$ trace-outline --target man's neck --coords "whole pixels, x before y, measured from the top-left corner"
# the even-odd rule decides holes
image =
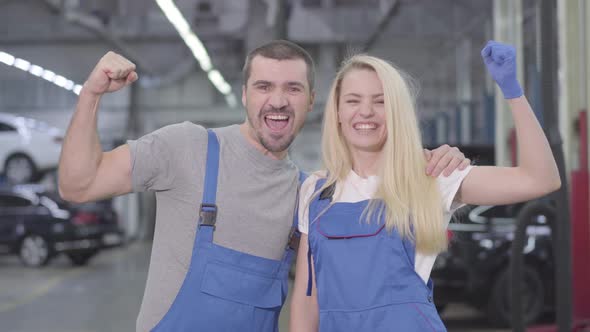
[[[266,149],[259,141],[249,126],[245,123],[240,125],[240,131],[243,136],[250,145],[251,145],[257,150],[263,154],[263,155],[276,160],[280,160],[284,159],[287,155],[288,151],[286,150],[278,152],[272,152]]]

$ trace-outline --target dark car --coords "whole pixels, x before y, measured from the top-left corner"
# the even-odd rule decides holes
[[[486,313],[489,321],[495,325],[509,326],[511,318],[510,265],[511,246],[515,228],[515,217],[522,205],[507,205],[505,206],[482,206],[468,207],[458,211],[456,220],[449,225],[450,238],[448,251],[440,254],[435,263],[432,273],[435,289],[435,301],[440,312],[447,303],[456,302],[468,303]],[[553,310],[554,271],[550,230],[547,217],[543,215],[535,215],[532,224],[528,225],[524,250],[525,264],[523,271],[522,295],[526,323],[536,322],[545,312]]]
[[[84,265],[102,249],[117,247],[123,244],[124,236],[118,222],[118,218],[109,201],[104,201],[85,204],[71,204],[62,200],[57,194],[45,192],[37,186],[22,186],[9,188],[0,188],[0,254],[17,254],[25,265],[37,267],[45,265],[55,256],[62,253],[66,255],[74,265]]]

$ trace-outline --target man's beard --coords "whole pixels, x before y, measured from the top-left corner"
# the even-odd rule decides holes
[[[292,143],[295,137],[293,134],[287,135],[281,138],[280,141],[285,141],[277,145],[272,143],[274,142],[278,142],[280,140],[273,140],[273,142],[271,142],[264,137],[261,133],[257,133],[258,140],[261,145],[267,150],[271,152],[281,152],[287,150]]]
[[[261,112],[258,118],[257,127],[252,126],[252,128],[255,132],[255,134],[260,144],[267,150],[274,153],[284,151],[288,149],[294,140],[296,134],[292,133],[283,135],[278,139],[272,139],[273,134],[269,134],[270,138],[264,137],[262,131],[262,127],[266,125],[265,120],[265,116],[270,113],[275,114],[285,114],[289,116],[290,120],[294,123],[295,119],[294,112],[287,110],[272,109],[270,110]],[[254,123],[248,114],[249,120],[251,124],[255,124]],[[280,141],[284,141],[278,145],[276,144]]]

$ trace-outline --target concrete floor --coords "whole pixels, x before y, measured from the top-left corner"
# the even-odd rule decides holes
[[[16,257],[0,257],[0,330],[4,332],[31,332],[35,331],[58,332],[134,331],[136,316],[138,312],[144,287],[149,259],[150,244],[136,243],[125,248],[103,252],[93,259],[87,267],[76,268],[71,266],[66,258],[60,257],[42,269],[34,269],[23,267]],[[466,332],[502,332],[507,330],[490,328],[484,317],[476,311],[461,305],[454,305],[447,308],[442,316],[449,331]],[[288,305],[281,316],[281,331],[287,331]]]

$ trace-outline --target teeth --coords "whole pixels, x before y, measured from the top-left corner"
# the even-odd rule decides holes
[[[374,124],[358,124],[353,127],[356,129],[362,129],[360,130],[367,129],[375,129],[376,127],[376,125]]]
[[[268,115],[266,116],[268,119],[281,121],[282,120],[288,120],[289,117],[285,115]]]

